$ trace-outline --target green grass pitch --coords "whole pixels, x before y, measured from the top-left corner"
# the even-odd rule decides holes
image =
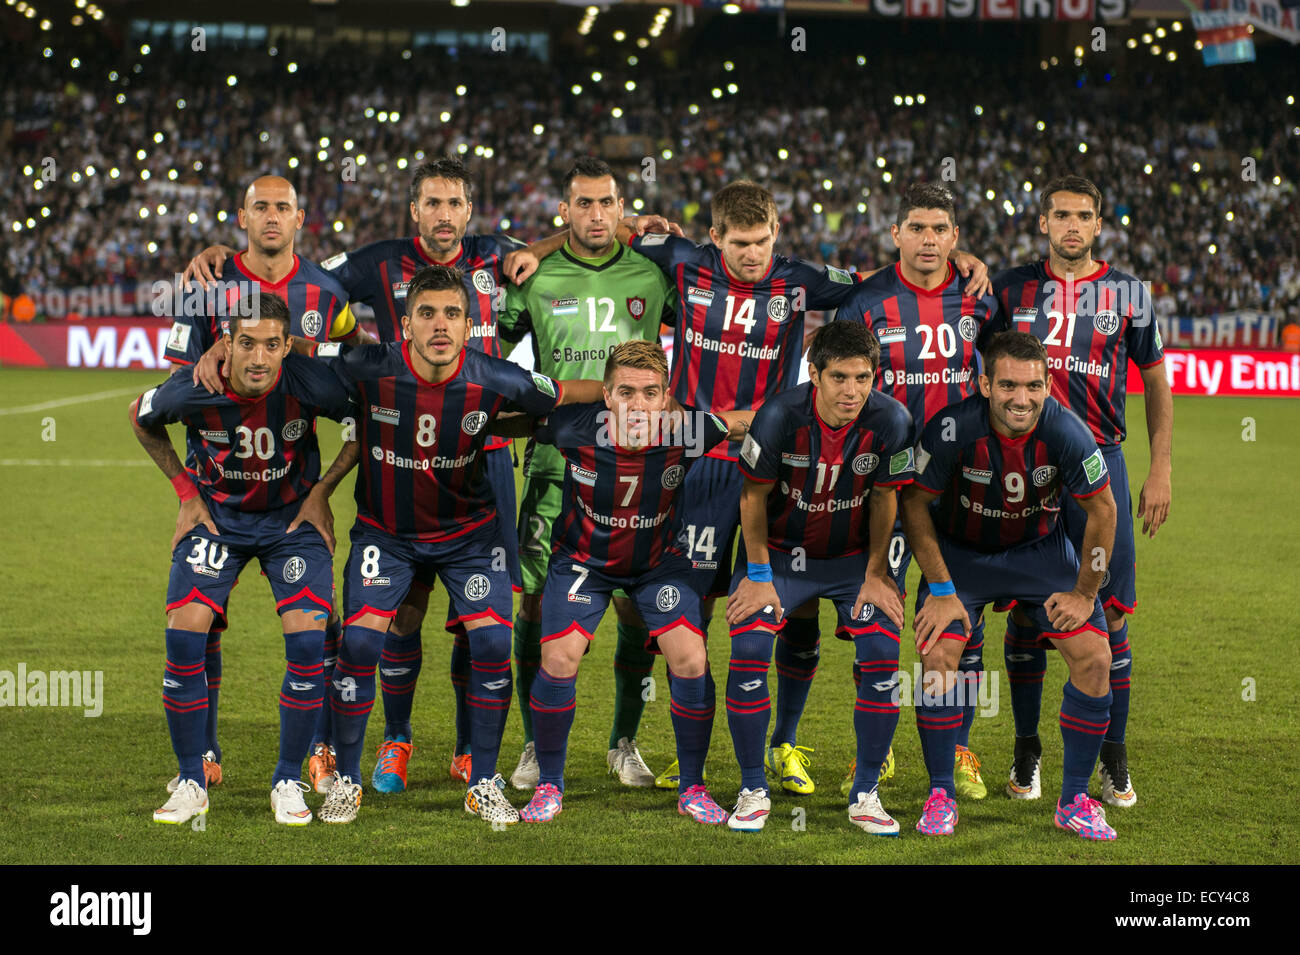
[[[0,671],[103,671],[102,716],[67,707],[0,707],[0,862],[102,864],[330,862],[695,863],[1294,863],[1300,855],[1288,808],[1300,697],[1291,657],[1300,628],[1293,569],[1300,564],[1300,402],[1188,397],[1176,400],[1174,494],[1171,520],[1156,538],[1138,544],[1140,607],[1131,629],[1136,661],[1128,753],[1140,803],[1132,810],[1109,810],[1120,840],[1090,845],[1053,828],[1051,810],[1060,771],[1060,738],[1054,722],[1065,667],[1053,654],[1044,693],[1043,801],[1015,804],[1000,794],[1010,762],[1011,709],[1000,650],[1002,619],[990,617],[985,659],[1000,704],[973,727],[972,748],[982,758],[989,799],[960,804],[961,822],[953,839],[925,839],[913,830],[927,788],[912,711],[904,707],[895,740],[899,775],[881,788],[884,804],[904,826],[901,840],[872,839],[849,825],[837,787],[853,755],[851,645],[828,637],[798,739],[813,748],[813,796],[776,796],[767,830],[753,837],[695,825],[676,814],[672,793],[624,790],[604,770],[611,711],[612,614],[608,615],[581,673],[564,814],[550,825],[495,831],[461,810],[462,788],[446,776],[453,738],[448,637],[432,622],[425,627],[425,661],[415,705],[415,744],[407,794],[386,797],[369,790],[356,823],[291,830],[274,824],[267,797],[277,742],[277,691],[283,674],[282,641],[268,586],[251,570],[232,596],[220,716],[226,782],[214,791],[206,830],[157,826],[148,818],[176,769],[158,694],[163,660],[163,603],[176,498],[133,439],[125,413],[130,397],[160,380],[160,373],[0,371],[0,497],[4,502],[0,575]],[[656,772],[673,757],[663,663],[656,663],[657,697],[646,706],[640,748]],[[708,764],[712,792],[730,807],[740,779],[720,704]],[[1136,493],[1146,472],[1145,424],[1139,399],[1130,402],[1129,465]],[[351,477],[335,501],[339,580],[352,514]],[[512,711],[501,753],[507,775],[521,748],[519,718]],[[721,686],[728,656],[720,615],[713,628],[713,670]],[[338,447],[338,426],[320,423],[326,462]],[[372,755],[383,729],[379,703],[365,744]],[[439,588],[430,603],[430,621],[443,619],[446,598]],[[28,410],[24,408],[107,392],[111,396]],[[917,655],[904,639],[902,667],[909,673]]]

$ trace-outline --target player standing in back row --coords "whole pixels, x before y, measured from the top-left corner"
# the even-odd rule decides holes
[[[992,295],[974,296],[971,280],[962,277],[948,260],[959,236],[950,192],[937,184],[916,183],[904,190],[891,236],[900,253],[898,264],[867,277],[838,311],[835,319],[863,322],[872,330],[881,345],[876,387],[908,407],[918,433],[938,411],[978,391],[978,361],[975,343],[981,329],[996,314],[997,304]],[[978,699],[973,692],[966,698],[955,756],[957,794],[979,800],[987,795],[978,759],[968,746]],[[965,682],[974,688],[983,673],[983,619],[977,622],[958,666]],[[899,520],[895,525],[889,551],[891,577],[904,598],[911,555]],[[880,777],[882,781],[893,774],[892,750]],[[855,765],[841,788],[846,796],[852,789]]]
[[[676,298],[672,285],[654,263],[616,240],[616,229],[623,216],[623,202],[614,172],[600,159],[582,157],[563,178],[559,214],[570,227],[562,250],[544,258],[536,272],[520,287],[509,285],[499,324],[503,338],[517,342],[531,331],[535,368],[552,378],[602,378],[610,352],[621,342],[639,339],[657,345],[661,321],[672,321]],[[530,440],[524,459],[525,485],[517,522],[524,593],[515,626],[516,691],[524,730],[524,749],[509,782],[514,788],[532,790],[539,777],[529,699],[542,654],[542,595],[551,551],[552,525],[561,516],[565,468],[561,452],[547,445]],[[655,780],[634,742],[645,703],[643,681],[652,673],[653,657],[645,647],[650,636],[633,602],[619,589],[612,598],[618,619],[618,640],[614,655],[615,711],[607,751],[607,764],[625,786],[651,786]]]
[[[1142,373],[1151,466],[1137,503],[1145,534],[1154,535],[1167,518],[1171,499],[1172,395],[1164,367],[1162,345],[1149,292],[1140,280],[1091,257],[1101,230],[1101,194],[1095,185],[1083,177],[1068,176],[1051,181],[1042,189],[1039,228],[1048,238],[1049,259],[998,274],[993,287],[1003,309],[991,331],[1007,328],[1035,335],[1047,349],[1053,396],[1086,422],[1106,461],[1119,514],[1114,548],[1101,588],[1112,656],[1110,724],[1099,756],[1102,800],[1117,807],[1132,807],[1138,798],[1129,775],[1125,737],[1129,710],[1132,661],[1126,617],[1136,609],[1134,518],[1128,475],[1121,446],[1126,434],[1125,415],[1128,363],[1132,358]],[[1007,793],[1014,799],[1038,799],[1040,746],[1037,731],[1046,658],[1035,626],[1015,609],[1008,618],[1005,650],[1015,724],[1015,754]],[[1081,548],[1085,515],[1067,495],[1061,516],[1075,549]]]

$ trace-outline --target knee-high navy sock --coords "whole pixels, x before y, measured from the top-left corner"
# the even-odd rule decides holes
[[[337,771],[357,784],[363,784],[360,765],[367,721],[375,699],[375,669],[381,655],[385,633],[357,625],[348,625],[345,630],[337,664],[329,690],[329,702],[332,712]]]
[[[222,669],[221,632],[213,629],[208,635],[205,658],[205,670],[208,692],[208,707],[205,731],[207,749],[215,753],[217,763],[221,763],[221,751],[218,741],[218,716]]]
[[[322,706],[324,691],[323,664],[324,629],[285,633],[286,674],[282,684],[279,701],[280,717],[280,736],[279,759],[272,778],[272,787],[282,780],[298,781],[301,777],[303,760],[308,753],[317,712]]]
[[[491,624],[470,630],[468,636],[471,656],[469,685],[467,691],[468,712],[470,725],[471,785],[482,779],[491,779],[495,776],[499,750],[511,699],[513,683],[510,664],[511,626],[503,624]]]
[[[530,705],[532,710],[535,750],[539,767],[539,783],[549,783],[564,791],[564,770],[567,753],[567,741],[574,720],[576,703],[576,677],[561,678],[551,675],[542,665],[532,683]]]
[[[973,628],[970,638],[960,658],[958,668],[959,680],[963,690],[961,702],[962,722],[959,728],[956,745],[968,748],[970,733],[978,706],[978,692],[983,673],[984,622],[982,618]]]
[[[955,798],[954,761],[953,755],[962,717],[960,708],[956,705],[957,691],[955,685],[945,693],[921,691],[921,704],[916,708],[916,718],[924,759],[930,778],[929,789],[944,789],[950,797]]]
[[[323,647],[323,685],[327,688],[332,680],[342,638],[342,621],[338,615],[331,613],[325,629]],[[327,703],[323,703],[318,712],[312,740],[313,746],[318,743],[332,745],[333,740],[331,708]]]
[[[771,708],[767,677],[773,650],[773,636],[770,632],[754,629],[732,635],[726,697],[728,723],[742,776],[741,788],[767,789],[763,768],[764,744]]]
[[[386,636],[379,663],[380,685],[384,703],[385,721],[384,739],[399,739],[408,742],[412,739],[411,718],[414,691],[422,665],[422,646],[421,631],[418,627],[413,633],[400,637],[390,631]]]
[[[168,628],[165,632],[166,658],[162,698],[173,748],[177,756],[181,780],[192,779],[206,789],[202,760],[207,712],[209,704],[205,672],[205,650],[209,634]]]
[[[881,767],[889,751],[899,718],[900,703],[898,673],[899,641],[885,633],[875,631],[855,637],[855,681],[857,685],[854,718],[856,742],[856,765],[854,781],[849,794],[850,803],[855,802],[858,793],[867,793],[876,788]]]
[[[1015,735],[1023,738],[1037,735],[1041,708],[1042,686],[1047,664],[1046,650],[1038,645],[1039,630],[1031,625],[1021,626],[1009,614],[1004,642],[1004,657],[1010,686]]]
[[[1109,640],[1112,658],[1110,673],[1110,688],[1112,696],[1109,727],[1105,735],[1105,740],[1114,742],[1124,743],[1130,703],[1132,660],[1131,648],[1128,637],[1128,625],[1127,618],[1120,629],[1109,633]]]
[[[468,637],[462,629],[453,630],[453,641],[450,664],[450,678],[455,699],[455,728],[456,740],[453,755],[461,755],[470,751],[470,723],[467,697],[470,675],[470,646]]]
[[[1064,686],[1060,718],[1060,724],[1063,740],[1063,773],[1061,795],[1061,805],[1067,805],[1080,793],[1086,793],[1089,779],[1095,766],[1109,719],[1109,709],[1112,701],[1110,691],[1104,697],[1091,697],[1084,694],[1068,681]]]
[[[675,735],[679,772],[679,795],[692,786],[702,784],[704,765],[710,741],[715,711],[715,695],[712,681],[707,674],[690,679],[675,674],[670,681],[670,712]]]
[[[818,618],[790,617],[777,636],[774,649],[774,659],[777,676],[776,717],[769,745],[776,747],[782,743],[796,744],[798,721],[803,713],[818,663],[820,643]]]

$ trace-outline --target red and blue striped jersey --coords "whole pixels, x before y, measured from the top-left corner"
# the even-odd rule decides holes
[[[640,574],[659,563],[672,541],[678,493],[689,467],[707,452],[726,441],[728,426],[720,417],[687,407],[679,419],[668,414],[663,420],[680,422],[680,427],[663,427],[656,442],[636,451],[616,445],[617,423],[603,402],[562,407],[536,426],[536,440],[556,447],[565,457],[566,469],[562,494],[566,504],[552,529],[552,552],[612,575],[629,576]]]
[[[838,311],[837,320],[865,321],[880,343],[881,355],[875,386],[905,405],[919,428],[942,409],[978,391],[978,362],[976,341],[981,329],[997,312],[997,301],[991,294],[976,298],[966,292],[968,282],[949,262],[947,282],[930,291],[906,281],[898,263],[865,279]]]
[[[711,243],[698,246],[686,239],[664,234],[649,234],[633,238],[631,246],[661,267],[676,286],[678,297],[670,388],[678,403],[713,411],[756,409],[773,395],[798,383],[806,311],[838,308],[854,290],[856,278],[852,273],[774,255],[767,273],[752,285],[730,276],[718,247]],[[711,456],[736,460],[738,442],[716,450]]]
[[[330,330],[348,302],[348,297],[342,286],[316,263],[295,255],[293,268],[280,282],[273,284],[258,278],[243,266],[241,252],[225,260],[217,288],[211,294],[221,299],[214,313],[205,309],[204,314],[187,317],[177,316],[165,348],[165,357],[176,364],[193,365],[228,329],[228,317],[239,300],[260,291],[272,294],[286,302],[290,315],[290,335],[321,343],[330,341]]]
[[[1144,369],[1163,362],[1163,349],[1150,294],[1141,281],[1100,261],[1096,272],[1086,278],[1068,280],[1053,274],[1046,260],[1001,272],[994,280],[994,291],[1002,308],[990,331],[1017,330],[1038,336],[1047,350],[1053,395],[1083,419],[1100,445],[1117,445],[1126,438],[1125,407],[1129,358]]]
[[[815,405],[817,390],[810,381],[770,398],[756,414],[741,449],[739,467],[746,477],[758,482],[779,484],[767,497],[768,547],[789,553],[801,547],[808,558],[822,559],[860,553],[869,548],[869,514],[867,499],[874,486],[895,487],[911,482],[914,426],[906,407],[889,395],[873,390],[857,418],[836,429],[822,421]]]
[[[930,506],[937,533],[982,552],[996,552],[1043,538],[1053,530],[1059,517],[1062,486],[1080,500],[1101,492],[1111,481],[1102,453],[1079,416],[1051,397],[1046,398],[1037,426],[1029,434],[1013,439],[998,434],[992,427],[988,400],[978,393],[940,412],[926,426],[917,445],[914,484],[940,497]]]
[[[433,542],[455,538],[490,521],[496,508],[484,470],[484,448],[489,422],[507,405],[535,416],[545,416],[558,405],[562,389],[555,380],[468,348],[464,349],[453,377],[434,385],[419,377],[411,366],[409,342],[349,348],[334,366],[356,397],[360,459],[355,491],[358,519],[398,537]],[[501,519],[514,521],[514,514],[503,514]]]
[[[491,235],[464,235],[457,258],[447,263],[438,263],[427,255],[418,237],[377,241],[350,253],[342,253],[324,261],[321,265],[340,282],[351,300],[367,304],[374,310],[380,342],[401,342],[403,338],[401,320],[406,311],[406,289],[416,272],[430,265],[443,264],[461,269],[470,305],[471,330],[466,345],[495,357],[502,357],[496,317],[504,305],[506,280],[503,270],[504,256],[514,249],[524,247],[523,243],[503,234]],[[509,446],[509,440],[490,436],[487,445],[488,450]]]
[[[190,374],[180,371],[139,399],[135,418],[143,428],[178,422],[186,424],[187,453],[186,465],[205,500],[243,511],[262,512],[300,501],[320,477],[320,454],[316,433],[317,414],[339,421],[357,412],[349,394],[327,362],[286,354],[274,387],[258,398],[244,398],[227,389],[223,393],[209,394],[205,388],[192,382]]]

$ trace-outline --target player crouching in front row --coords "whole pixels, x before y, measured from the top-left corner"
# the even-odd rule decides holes
[[[917,721],[930,778],[930,793],[917,828],[928,835],[951,835],[958,819],[951,753],[961,717],[955,684],[958,662],[971,628],[987,603],[1012,599],[1064,658],[1070,671],[1059,716],[1063,742],[1063,781],[1054,824],[1091,840],[1112,840],[1117,836],[1086,789],[1109,722],[1111,656],[1104,613],[1097,595],[1113,544],[1117,514],[1105,461],[1084,421],[1051,397],[1046,351],[1038,339],[1022,331],[995,335],[985,348],[980,393],[943,409],[928,422],[917,445],[915,482],[903,494],[903,525],[923,574],[914,626],[925,674]],[[1063,490],[1072,495],[1086,515],[1081,562],[1059,519]]]
[[[889,576],[888,550],[897,509],[895,488],[911,480],[913,420],[903,404],[872,386],[880,355],[879,344],[865,324],[836,321],[818,329],[809,352],[811,381],[769,398],[758,411],[740,453],[739,466],[745,478],[741,501],[743,545],[737,556],[725,618],[731,629],[731,655],[726,697],[728,719],[742,776],[740,794],[727,825],[738,832],[762,830],[771,805],[764,777],[763,744],[771,709],[767,680],[775,635],[783,626],[784,609],[825,597],[836,604],[840,631],[852,636],[860,685],[853,714],[858,753],[849,806],[850,821],[872,835],[898,836],[899,826],[882,808],[877,793],[878,773],[890,749],[899,714],[897,671],[903,612],[901,595]]]
[[[611,349],[605,368],[604,401],[563,407],[534,424],[527,418],[513,424],[517,436],[531,431],[537,441],[555,446],[565,458],[564,507],[553,531],[553,549],[542,597],[542,658],[530,698],[540,779],[532,799],[519,815],[527,823],[549,822],[562,811],[567,740],[574,720],[576,678],[579,664],[616,589],[621,589],[631,597],[668,664],[672,718],[680,767],[678,811],[703,824],[721,824],[728,818],[703,786],[703,772],[713,724],[715,692],[707,657],[698,594],[690,588],[691,564],[673,540],[679,493],[688,469],[713,447],[746,434],[752,411],[732,411],[717,415],[678,406],[669,398],[667,357],[659,343],[629,340]]]
[[[211,394],[182,371],[131,405],[131,422],[138,439],[180,496],[167,597],[166,662],[162,697],[174,749],[179,762],[179,780],[172,797],[152,815],[156,823],[180,824],[209,811],[203,764],[208,697],[204,652],[214,617],[224,626],[226,601],[243,567],[256,556],[273,590],[285,637],[287,669],[280,693],[280,753],[272,778],[271,801],[277,823],[298,826],[311,822],[299,779],[323,696],[323,645],[333,585],[331,550],[319,529],[295,515],[319,475],[320,459],[314,420],[319,413],[339,421],[351,413],[350,396],[327,365],[288,354],[292,341],[287,306],[273,295],[263,293],[240,302],[226,337],[231,356],[231,375],[225,392]],[[185,422],[194,471],[184,470],[163,426],[175,422]]]

